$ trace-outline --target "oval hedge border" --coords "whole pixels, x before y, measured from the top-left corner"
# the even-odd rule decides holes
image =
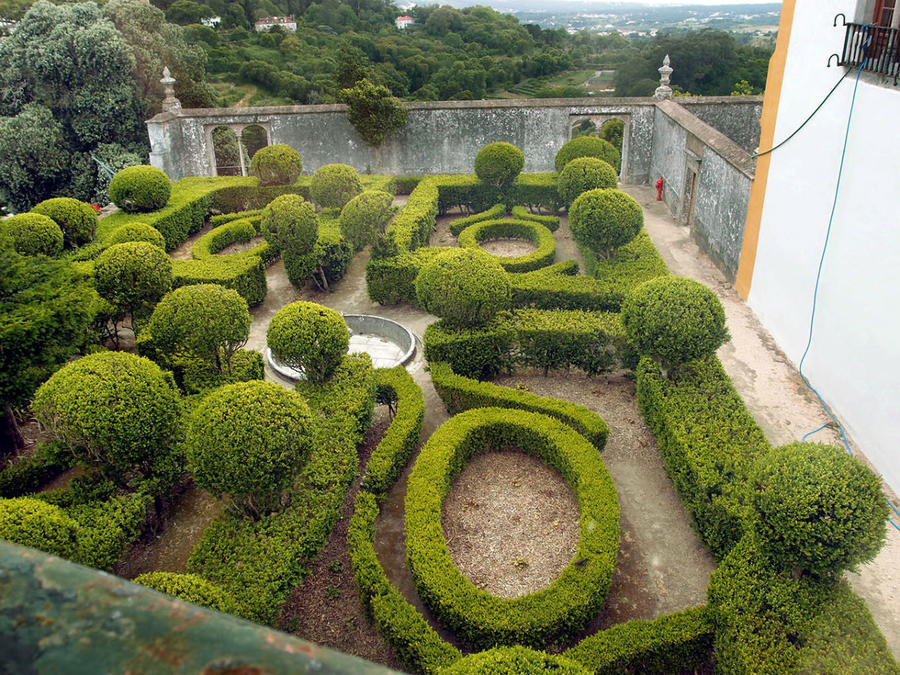
[[[556,244],[553,235],[549,229],[540,223],[524,220],[505,219],[501,220],[486,220],[471,225],[461,232],[458,238],[459,246],[469,248],[479,248],[483,242],[493,239],[506,238],[526,239],[537,246],[536,250],[523,256],[513,257],[492,256],[509,272],[519,273],[533,271],[547,266],[553,262],[556,252]]]
[[[205,260],[219,253],[231,244],[251,242],[260,233],[249,218],[241,218],[216,226],[196,240],[191,249],[191,257],[196,260]],[[256,255],[263,259],[264,265],[269,263],[277,256],[278,251],[269,246],[268,242],[264,241],[254,247],[241,253],[230,255]],[[230,257],[224,254],[223,258]]]
[[[539,648],[554,641],[568,639],[587,624],[605,602],[617,556],[619,510],[616,489],[597,449],[581,435],[557,420],[538,413],[497,408],[479,408],[456,415],[435,431],[420,453],[409,480],[406,501],[407,562],[421,599],[434,611],[439,620],[472,648],[481,649],[502,645],[520,644]],[[555,581],[543,590],[515,598],[501,598],[475,587],[454,565],[441,526],[441,506],[455,477],[474,454],[486,448],[517,447],[540,458],[558,470],[575,493],[580,511],[580,537],[574,558]]]

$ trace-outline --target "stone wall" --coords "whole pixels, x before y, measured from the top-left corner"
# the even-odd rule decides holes
[[[674,99],[676,102],[702,121],[721,132],[750,153],[755,152],[759,144],[760,132],[760,124],[763,96],[723,96],[721,97],[687,97]]]

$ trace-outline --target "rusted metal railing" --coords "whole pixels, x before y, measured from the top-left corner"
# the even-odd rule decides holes
[[[858,68],[862,65],[863,71],[876,73],[895,78],[900,77],[900,29],[852,23],[847,23],[843,50],[839,65]]]

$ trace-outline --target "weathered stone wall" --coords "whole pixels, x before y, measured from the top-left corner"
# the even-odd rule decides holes
[[[688,97],[675,99],[679,104],[701,120],[719,131],[750,153],[757,149],[760,137],[760,125],[763,96],[730,96],[728,97]]]

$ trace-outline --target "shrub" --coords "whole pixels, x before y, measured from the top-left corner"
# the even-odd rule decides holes
[[[141,212],[154,211],[165,207],[169,199],[172,186],[168,176],[161,170],[151,166],[142,165],[127,167],[121,170],[112,178],[109,187],[110,198],[118,207],[127,212]]]
[[[265,362],[262,354],[256,350],[240,349],[232,355],[230,372],[221,372],[207,362],[196,358],[179,359],[172,365],[177,373],[180,369],[184,391],[187,395],[201,393],[220,387],[225,384],[265,379]]]
[[[517,146],[504,142],[495,142],[482,147],[476,155],[474,166],[475,173],[481,181],[501,190],[511,183],[521,172],[524,167],[525,159],[524,153]]]
[[[93,241],[98,222],[97,214],[93,206],[75,199],[62,197],[60,198],[52,198],[41,202],[31,209],[32,212],[48,216],[57,223],[63,232],[65,247],[74,248]]]
[[[595,672],[564,656],[554,655],[520,646],[498,647],[466,656],[440,672],[444,675],[518,675],[522,673],[543,673],[550,672],[562,675],[588,675]]]
[[[281,252],[289,279],[294,285],[301,285],[306,282],[315,269],[316,261],[314,250],[318,235],[318,221],[312,206],[299,195],[287,194],[278,197],[268,204],[263,211],[260,224],[261,230],[269,245]]]
[[[571,140],[564,144],[555,157],[555,167],[557,172],[561,172],[568,163],[577,158],[584,157],[594,157],[606,161],[618,172],[620,168],[621,157],[619,151],[608,141],[592,136],[582,136]]]
[[[191,248],[191,254],[194,259],[203,260],[214,256],[231,244],[240,243],[247,243],[253,240],[258,234],[256,228],[249,219],[238,219],[216,226],[196,240]],[[277,248],[265,241],[250,249],[242,252],[229,254],[230,256],[253,255],[259,256],[265,264],[271,262],[278,254]]]
[[[118,228],[107,238],[106,243],[112,245],[129,242],[146,242],[165,250],[165,240],[161,233],[155,228],[142,222],[135,222],[125,224]]]
[[[420,181],[409,197],[406,204],[386,229],[385,237],[374,244],[372,253],[373,259],[395,256],[427,244],[434,227],[439,204],[439,192],[435,179],[427,178]]]
[[[146,242],[126,242],[109,247],[97,257],[94,267],[94,281],[97,292],[115,308],[118,316],[131,315],[133,325],[134,315],[155,303],[171,289],[173,277],[173,262],[162,249]]]
[[[213,256],[200,260],[175,260],[173,266],[173,287],[178,288],[186,285],[215,283],[235,290],[245,299],[250,306],[257,305],[263,301],[267,292],[265,270],[262,259],[257,255],[248,252],[229,256]]]
[[[559,228],[560,222],[560,217],[553,215],[541,215],[532,213],[523,206],[519,205],[512,208],[511,213],[512,218],[540,223],[553,233]]]
[[[424,247],[408,253],[386,258],[371,258],[366,267],[366,276],[367,288],[370,299],[381,304],[394,304],[402,302],[416,305],[415,281],[421,269],[426,262],[446,251],[446,248]]]
[[[506,215],[507,209],[505,204],[500,203],[493,206],[489,209],[464,217],[455,219],[450,222],[449,227],[451,234],[458,237],[461,232],[473,224],[487,220],[493,220],[502,218]]]
[[[598,137],[609,142],[621,155],[624,137],[624,121],[619,119],[608,119],[602,124],[598,133]]]
[[[383,235],[386,227],[395,212],[392,195],[386,192],[377,190],[364,192],[351,199],[342,209],[340,215],[340,231],[356,252],[365,246],[374,242],[378,236]]]
[[[165,295],[154,310],[147,328],[152,336],[155,347],[171,358],[178,352],[186,352],[202,359],[218,371],[231,372],[231,357],[246,343],[249,333],[251,320],[246,300],[235,291],[216,284],[199,284],[179,288]]]
[[[129,494],[117,496],[108,499],[70,506],[67,510],[69,514],[79,525],[77,550],[73,559],[78,563],[110,571],[126,550],[140,535],[154,501],[152,497],[141,489]]]
[[[250,174],[259,178],[260,186],[283,185],[290,185],[300,176],[303,166],[302,160],[298,152],[289,145],[279,144],[264,147],[257,151],[251,159]]]
[[[536,249],[524,255],[515,257],[491,256],[505,271],[519,273],[539,269],[551,264],[556,254],[556,243],[552,233],[544,226],[536,222],[506,219],[482,221],[469,226],[458,237],[460,247],[479,250],[481,244],[492,239],[514,238],[523,239],[536,245]]]
[[[35,492],[42,486],[49,482],[71,466],[73,461],[72,454],[59,441],[47,441],[39,444],[33,453],[27,456],[21,455],[8,463],[0,471],[0,498],[8,498],[20,496]]]
[[[753,507],[752,524],[760,544],[783,568],[799,567],[818,575],[836,574],[873,559],[884,544],[889,507],[883,494],[879,477],[859,461],[838,447],[816,443],[795,442],[772,451],[757,462],[750,479],[750,503]]]
[[[603,160],[592,157],[580,157],[569,162],[560,173],[557,184],[560,196],[570,206],[578,196],[587,191],[595,189],[612,189],[617,187],[618,179],[616,172],[608,163]]]
[[[481,380],[493,378],[512,365],[510,355],[515,344],[516,332],[511,320],[506,313],[501,313],[493,320],[483,325],[469,328],[461,328],[448,323],[444,320],[430,324],[426,329],[423,339],[425,357],[429,362],[444,361],[450,364],[454,372]]]
[[[415,282],[417,300],[423,309],[444,319],[451,324],[462,327],[480,325],[491,319],[499,311],[507,307],[509,302],[509,283],[505,270],[495,259],[480,250],[466,249],[450,249],[425,263]]]
[[[0,222],[0,246],[5,245],[10,247],[25,256],[44,255],[52,257],[56,256],[62,251],[64,239],[62,230],[57,223],[47,216],[36,213],[24,213],[9,218]]]
[[[186,448],[188,463],[197,484],[217,496],[227,495],[234,507],[256,519],[279,507],[282,490],[289,486],[310,451],[312,420],[308,406],[301,396],[276,384],[259,381],[227,385],[207,395],[190,415],[186,433]]]
[[[35,498],[22,497],[11,499],[0,499],[0,538],[20,545],[34,548],[66,558],[72,558],[75,552],[79,525],[60,508]]]
[[[113,473],[115,478],[136,469],[145,475],[150,473],[155,460],[163,459],[176,439],[179,417],[179,398],[168,376],[154,363],[144,358],[121,352],[101,352],[84,357],[63,367],[38,389],[32,406],[39,421],[72,449],[78,457]]]
[[[623,324],[629,339],[640,354],[660,359],[664,364],[677,365],[713,354],[729,337],[725,322],[724,309],[715,293],[698,282],[687,278],[669,276],[652,279],[642,284],[629,295],[622,307]]]
[[[343,164],[329,164],[321,167],[313,174],[310,190],[310,196],[313,202],[322,208],[342,208],[354,197],[362,192],[362,187],[359,175],[353,167]]]
[[[134,582],[200,606],[235,615],[238,611],[236,601],[222,589],[199,575],[168,572],[151,572],[142,574],[135,578]]]
[[[274,315],[267,329],[267,343],[274,357],[283,364],[300,371],[312,382],[322,382],[330,378],[340,363],[349,346],[349,339],[347,326],[340,314],[334,310],[312,302],[298,301],[285,306]]]
[[[351,88],[340,90],[340,100],[348,106],[348,120],[364,140],[371,145],[378,146],[382,143],[386,135],[392,131],[401,129],[406,123],[408,112],[399,99],[391,95],[391,91],[386,86],[372,83],[368,78],[362,78]]]
[[[556,175],[551,173],[536,173],[534,174],[523,174],[518,177],[510,189],[508,201],[512,204],[521,205],[535,211],[544,210],[553,213],[567,205],[559,198]]]
[[[614,189],[594,189],[583,193],[575,199],[569,210],[569,220],[573,236],[579,245],[585,247],[598,257],[609,258],[614,254],[616,249],[632,241],[640,231],[643,225],[643,212],[638,202],[625,193]]]

